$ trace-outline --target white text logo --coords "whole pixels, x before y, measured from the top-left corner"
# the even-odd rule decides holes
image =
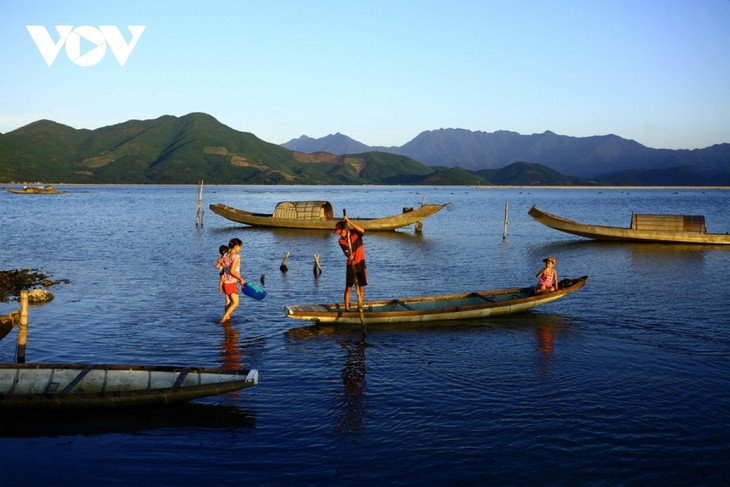
[[[28,25],[26,27],[46,63],[50,67],[54,62],[63,46],[69,59],[76,65],[86,67],[94,66],[104,58],[108,45],[121,67],[124,66],[142,34],[146,26],[127,26],[132,38],[128,44],[119,29],[115,26],[104,25],[96,27],[90,26],[77,26],[59,25],[55,26],[58,36],[58,40],[54,41],[46,28],[38,25]],[[82,52],[82,40],[87,48]]]

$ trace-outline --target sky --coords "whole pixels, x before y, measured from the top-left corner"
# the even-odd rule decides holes
[[[6,133],[43,118],[77,128],[94,129],[131,120],[204,111],[235,130],[252,133],[265,141],[280,144],[303,135],[316,138],[339,132],[370,146],[401,146],[424,131],[451,128],[490,132],[505,130],[527,135],[548,131],[574,137],[614,134],[654,148],[692,149],[730,142],[730,0],[509,0],[266,0],[123,0],[64,1],[4,0],[0,6],[0,133]],[[127,52],[126,62],[120,63],[115,53]],[[36,26],[38,42],[26,26]],[[137,35],[128,26],[145,26]]]

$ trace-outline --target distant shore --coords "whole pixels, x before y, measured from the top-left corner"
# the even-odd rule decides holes
[[[699,189],[706,190],[730,190],[730,186],[548,186],[516,186],[506,185],[502,186],[490,185],[479,185],[475,186],[469,186],[478,189],[596,189],[600,190],[605,189],[609,189],[613,190],[620,189],[641,189],[645,190],[650,189],[660,189],[664,190],[669,189],[679,190],[686,189],[691,189],[695,190]]]
[[[431,187],[436,188],[445,187],[459,187],[477,189],[590,189],[602,190],[635,189],[649,190],[653,189],[662,190],[672,189],[677,190],[730,190],[730,186],[592,186],[573,186],[549,185],[531,186],[509,185],[436,185],[425,184],[419,185],[393,185],[385,184],[381,185],[371,184],[344,184],[340,185],[326,184],[317,185],[277,184],[228,184],[204,183],[204,186],[235,186],[258,187],[268,186],[305,187],[314,187],[318,186],[327,187],[339,186],[346,187],[375,187],[379,186],[386,187],[396,186],[409,187]],[[200,183],[162,183],[158,184],[140,183],[62,183],[14,182],[12,183],[0,183],[0,186],[41,186],[78,186],[82,187],[105,186],[147,186],[151,187],[198,186]]]

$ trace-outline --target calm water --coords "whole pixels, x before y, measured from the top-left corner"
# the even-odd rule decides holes
[[[68,195],[22,196],[0,192],[0,269],[34,268],[71,283],[53,287],[54,301],[30,310],[27,362],[90,362],[253,367],[260,370],[260,385],[244,391],[175,407],[79,414],[44,413],[25,417],[2,412],[0,446],[1,485],[339,485],[555,485],[727,485],[730,480],[730,248],[597,243],[545,228],[526,215],[530,205],[580,221],[628,227],[631,212],[705,214],[710,232],[730,233],[730,192],[717,190],[497,189],[410,187],[205,187],[203,207],[215,202],[268,213],[279,200],[326,199],[355,217],[393,214],[424,201],[452,205],[424,222],[424,231],[366,235],[370,298],[478,290],[531,285],[545,255],[555,255],[560,277],[592,276],[583,290],[524,315],[437,325],[370,327],[364,340],[358,328],[316,327],[284,318],[284,305],[340,300],[344,282],[344,262],[333,234],[257,230],[237,225],[207,211],[202,229],[195,226],[197,187],[72,187]],[[260,303],[244,297],[230,327],[218,324],[224,299],[216,291],[216,249],[234,236],[243,239],[243,274],[252,281],[263,275],[269,296]],[[15,361],[15,330],[0,342],[0,362]],[[319,254],[325,272],[315,279],[312,254]],[[510,208],[507,240],[501,239],[506,201]],[[278,269],[285,253],[291,251],[286,274]],[[17,308],[17,303],[3,304],[0,314]]]

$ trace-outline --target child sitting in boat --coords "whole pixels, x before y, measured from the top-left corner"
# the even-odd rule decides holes
[[[556,263],[555,257],[549,256],[543,260],[545,267],[540,270],[536,275],[538,282],[535,288],[535,293],[558,291],[558,274],[554,267]]]

